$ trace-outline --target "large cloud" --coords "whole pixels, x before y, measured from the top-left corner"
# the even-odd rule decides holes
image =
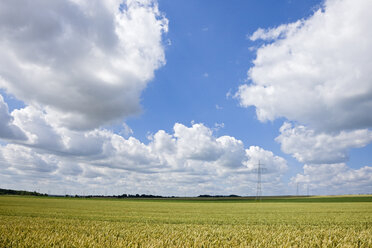
[[[236,95],[243,107],[256,106],[257,118],[261,121],[273,120],[282,117],[308,125],[318,130],[328,131],[337,131],[349,129],[360,129],[372,127],[372,115],[368,114],[372,112],[372,75],[370,71],[372,67],[372,30],[370,26],[372,19],[370,12],[372,2],[364,0],[327,0],[324,4],[324,8],[317,11],[308,19],[266,30],[259,29],[249,38],[253,40],[262,39],[268,42],[257,50],[257,58],[253,61],[254,65],[248,73],[251,84],[241,85]]]
[[[234,193],[247,194],[254,194],[257,164],[259,160],[269,169],[262,178],[269,186],[280,184],[279,180],[287,168],[286,162],[283,158],[276,156],[271,152],[255,146],[245,149],[243,142],[230,136],[215,137],[211,129],[202,124],[194,124],[190,127],[178,123],[174,125],[173,134],[160,130],[151,136],[148,145],[133,137],[125,138],[107,130],[101,129],[79,132],[54,125],[41,113],[32,107],[28,107],[21,110],[13,110],[12,115],[14,120],[11,124],[22,130],[29,138],[25,141],[18,141],[18,144],[10,144],[0,147],[0,166],[5,168],[0,173],[0,177],[6,185],[12,185],[6,178],[17,178],[18,183],[24,183],[29,181],[31,176],[35,181],[40,178],[54,190],[58,190],[52,185],[62,181],[68,187],[74,188],[83,187],[109,187],[110,191],[118,185],[137,193],[141,190],[145,193],[156,185],[156,193],[167,194],[187,195],[207,193],[220,194]]]
[[[165,63],[164,50],[162,44],[162,34],[167,31],[168,21],[159,11],[156,3],[149,0],[129,0],[120,5],[121,1],[92,1],[64,0],[46,1],[42,0],[28,1],[16,1],[6,0],[0,2],[0,87],[28,104],[41,109],[56,119],[60,125],[75,129],[91,129],[138,112],[141,92],[153,77],[154,71]]]

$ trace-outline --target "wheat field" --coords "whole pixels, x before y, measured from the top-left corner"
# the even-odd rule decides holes
[[[344,198],[329,201],[328,198],[300,201],[283,199],[257,202],[242,199],[236,200],[213,200],[161,199],[157,200],[135,199],[89,199],[7,196],[0,196],[0,247],[372,247],[372,197],[368,196],[360,200],[343,200]]]

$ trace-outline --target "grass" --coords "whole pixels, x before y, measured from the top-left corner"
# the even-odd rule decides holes
[[[0,247],[194,247],[354,247],[372,247],[372,196],[293,197],[265,198],[258,203],[249,198],[228,199],[204,198],[170,199],[86,199],[39,197],[0,196]]]

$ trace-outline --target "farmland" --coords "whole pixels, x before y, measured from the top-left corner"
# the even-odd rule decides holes
[[[88,199],[18,196],[0,196],[0,247],[158,247],[314,247],[372,247],[372,196],[336,197],[271,198],[258,202],[245,198],[229,199],[98,199]]]

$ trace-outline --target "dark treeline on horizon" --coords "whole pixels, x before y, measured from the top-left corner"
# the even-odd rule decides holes
[[[210,195],[206,194],[204,195],[200,195],[197,197],[218,197],[216,198],[221,197],[240,197],[242,196],[232,194],[228,195]]]
[[[37,193],[39,192],[34,191],[34,192],[22,190],[17,190],[5,189],[1,189],[0,187],[0,195],[25,195],[42,196],[47,196],[47,194]]]
[[[146,194],[124,194],[120,195],[65,195],[65,197],[70,197],[89,198],[183,198],[185,197],[173,196],[165,196]],[[212,195],[205,194],[197,196],[199,198],[214,198],[233,197],[240,197],[242,196],[232,194],[230,195]]]
[[[120,195],[114,195],[110,196],[102,195],[94,195],[80,196],[76,196],[79,197],[90,198],[95,197],[112,198],[172,198],[170,197],[174,198],[174,196],[166,197],[165,196],[142,194],[124,194]]]

